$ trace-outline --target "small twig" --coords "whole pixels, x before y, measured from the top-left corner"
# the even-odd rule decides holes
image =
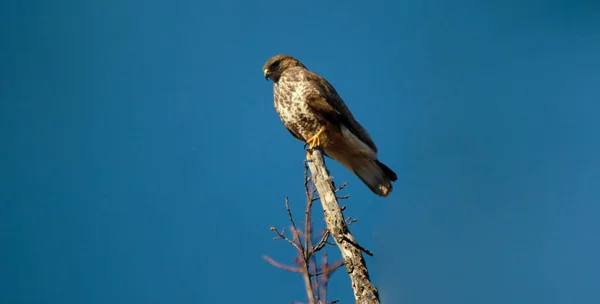
[[[339,261],[328,267],[325,270],[312,274],[312,276],[329,275],[333,274],[334,271],[345,265],[344,261]]]
[[[289,206],[289,199],[287,196],[285,200],[286,210],[288,214],[289,218],[289,219],[292,225],[293,230],[296,231],[297,231],[297,229],[294,221],[293,218],[291,210]]]
[[[316,301],[316,303],[322,303],[322,301],[320,289],[321,286],[319,278],[315,278],[312,280],[314,296]],[[311,258],[311,265],[313,269],[317,269],[315,256],[313,255]],[[309,275],[312,279],[314,276],[310,274]]]
[[[349,216],[346,220],[346,224],[349,226],[352,225],[352,224],[357,222],[357,219],[350,217]]]
[[[344,240],[348,242],[366,254],[370,256],[373,256],[373,253],[367,249],[363,247],[355,241],[351,240],[345,236],[344,235]]]
[[[284,235],[283,233],[285,232],[285,228],[284,227],[280,233],[275,227],[272,226],[269,228],[277,234],[277,237],[274,238],[274,240],[280,239],[284,239],[285,240],[294,246],[298,251],[302,251],[301,249],[295,241],[291,240]]]
[[[325,227],[323,235],[321,239],[317,245],[313,250],[313,252],[317,252],[321,250],[327,243],[328,238],[329,240],[330,233],[328,229],[326,228]]]
[[[312,229],[311,214],[312,202],[313,202],[308,195],[308,191],[307,193],[307,206],[305,212],[305,226],[304,230],[305,232],[304,236],[305,238],[305,245],[304,256],[307,263],[310,256],[312,253],[311,249],[312,245]]]
[[[270,257],[266,255],[263,255],[263,259],[264,259],[271,264],[276,267],[281,269],[293,272],[301,272],[302,270],[301,268],[287,265],[282,264],[276,261]]]
[[[340,186],[338,187],[333,191],[337,193],[338,192],[345,188],[347,186],[347,182],[345,182]]]
[[[327,301],[327,294],[328,280],[330,276],[329,270],[328,259],[327,252],[323,253],[322,262],[322,271],[324,275],[320,280],[321,284],[319,292],[324,301]],[[315,274],[316,277],[319,274]],[[316,279],[319,280],[319,278]]]
[[[297,229],[295,222],[293,218],[291,210],[289,206],[289,199],[290,198],[286,197],[285,201],[287,213],[288,213],[289,219],[292,225],[292,231],[294,238],[295,247],[297,248],[299,252],[303,252],[305,251],[304,246],[301,240],[300,235],[301,232]]]

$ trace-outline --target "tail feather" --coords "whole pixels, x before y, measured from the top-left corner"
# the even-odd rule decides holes
[[[396,173],[387,166],[379,161],[380,160],[376,160],[376,162],[381,168],[389,179],[392,181],[397,181],[397,177]]]
[[[391,182],[397,180],[397,175],[388,167],[376,159],[374,160],[366,158],[360,158],[354,157],[349,164],[350,169],[356,174],[371,191],[380,196],[387,197],[393,189]]]
[[[356,174],[371,191],[380,196],[384,197],[388,196],[393,189],[391,182],[397,180],[397,175],[387,166],[377,160],[377,151],[366,144],[344,126],[342,124],[341,133],[341,138],[334,138],[334,145],[329,147],[325,147],[325,154],[336,160],[355,174]]]

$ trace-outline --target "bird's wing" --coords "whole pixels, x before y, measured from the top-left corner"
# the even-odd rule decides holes
[[[317,94],[312,93],[308,93],[305,99],[306,103],[319,115],[334,123],[342,124],[363,142],[377,153],[377,148],[367,131],[357,122],[350,111],[332,85],[325,79],[319,75],[310,71],[302,69],[303,77],[311,87],[315,89],[311,92],[317,92]]]

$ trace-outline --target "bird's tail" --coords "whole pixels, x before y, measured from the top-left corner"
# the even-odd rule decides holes
[[[352,157],[348,165],[349,169],[353,171],[375,194],[384,197],[388,196],[393,189],[391,182],[397,180],[397,174],[385,165],[376,159],[372,159],[365,157]]]

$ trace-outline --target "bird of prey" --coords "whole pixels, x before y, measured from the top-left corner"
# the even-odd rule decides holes
[[[281,54],[272,57],[263,65],[264,79],[273,81],[274,97],[274,107],[284,125],[293,136],[309,145],[307,157],[310,160],[310,153],[314,147],[319,147],[325,155],[337,161],[356,175],[376,194],[383,197],[388,196],[393,188],[391,182],[397,180],[397,175],[388,167],[379,161],[377,157],[377,148],[367,131],[357,122],[344,102],[333,87],[326,79],[311,71],[297,59],[291,56]]]

